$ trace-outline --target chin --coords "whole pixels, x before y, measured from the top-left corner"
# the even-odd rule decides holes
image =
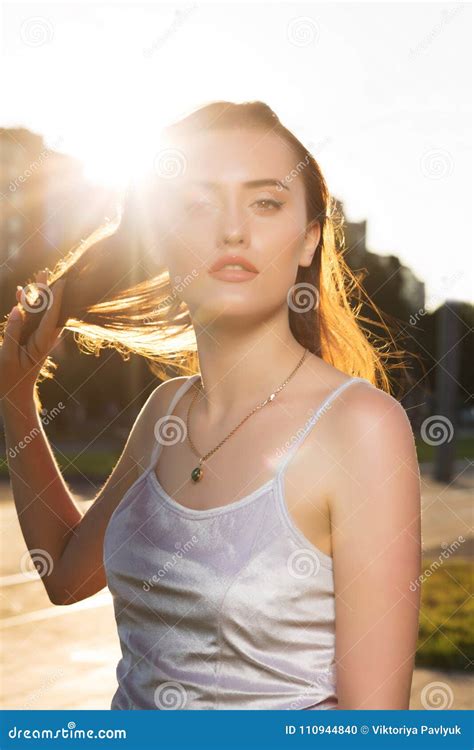
[[[224,322],[241,321],[246,318],[250,318],[258,313],[257,305],[252,305],[249,301],[248,295],[226,293],[222,293],[207,299],[205,303],[190,306],[193,322],[197,322],[202,325],[207,325],[218,324]]]

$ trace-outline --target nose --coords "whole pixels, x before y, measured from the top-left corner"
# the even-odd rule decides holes
[[[241,232],[234,231],[236,232],[231,233],[225,235],[223,239],[223,244],[232,246],[236,245],[240,246],[244,244],[244,239]]]
[[[238,246],[240,247],[248,245],[248,227],[244,216],[236,202],[229,203],[225,207],[222,214],[221,225],[221,241],[224,246]]]

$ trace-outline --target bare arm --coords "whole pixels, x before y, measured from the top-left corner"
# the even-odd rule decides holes
[[[71,530],[80,521],[81,513],[75,504],[62,478],[51,451],[32,394],[19,405],[5,401],[3,405],[3,413],[10,480],[19,521],[26,544],[30,551],[33,564],[44,560],[44,566],[40,566],[39,573],[44,572],[43,582],[51,596],[50,584],[54,579],[55,566]]]
[[[159,413],[159,400],[166,384],[161,384],[150,396],[137,418],[121,455],[111,474],[92,505],[84,515],[77,507],[57,465],[42,424],[34,398],[35,381],[47,354],[53,350],[61,331],[55,327],[62,292],[53,285],[53,303],[30,341],[22,348],[18,343],[23,319],[20,312],[10,316],[0,354],[0,373],[2,409],[4,419],[8,462],[14,499],[23,535],[33,561],[46,561],[39,571],[50,600],[56,604],[66,604],[83,599],[102,589],[106,584],[103,566],[103,535],[112,512],[143,469],[142,449],[150,435],[149,423],[151,415]]]
[[[144,468],[138,454],[146,408],[145,404],[134,424],[121,454],[113,470],[85,514],[80,513],[73,524],[64,532],[63,541],[57,554],[54,571],[50,583],[44,578],[44,582],[52,601],[58,604],[70,604],[91,596],[106,586],[106,579],[103,564],[103,541],[106,528],[112,514],[127,491],[136,480]],[[70,495],[67,489],[60,490],[64,503],[62,508],[67,509]],[[61,488],[65,485],[58,469],[51,488],[56,484]],[[47,523],[43,519],[41,528],[47,528]],[[53,489],[50,497],[52,501],[55,495]],[[40,485],[41,479],[36,476],[36,482]],[[45,514],[40,507],[39,512]]]
[[[92,596],[107,585],[103,563],[103,541],[106,528],[112,514],[128,490],[145,469],[153,436],[153,423],[160,411],[163,397],[171,398],[170,393],[177,378],[158,386],[149,397],[136,419],[123,450],[113,470],[85,514],[77,508],[58,467],[43,429],[21,454],[21,464],[16,466],[12,479],[15,502],[24,538],[29,549],[46,551],[53,561],[51,574],[42,578],[50,600],[56,604],[70,604]],[[39,422],[34,407],[30,407],[31,422]],[[18,419],[7,419],[7,424],[13,425],[12,430],[18,429]],[[38,559],[45,556],[38,553]]]
[[[79,601],[101,590],[107,584],[103,564],[103,545],[106,528],[113,512],[119,504],[127,491],[148,465],[152,445],[154,440],[154,426],[158,415],[162,414],[177,387],[182,383],[182,378],[174,378],[159,385],[152,393],[142,408],[134,424],[124,449],[110,476],[90,507],[71,532],[56,565],[55,597],[58,603],[69,604]]]
[[[344,412],[338,432],[343,444],[336,494],[331,513],[336,599],[336,654],[339,709],[408,709],[419,623],[419,587],[413,584],[419,576],[421,561],[420,494],[419,471],[411,426],[403,408],[394,398],[383,392],[363,385],[356,387]]]

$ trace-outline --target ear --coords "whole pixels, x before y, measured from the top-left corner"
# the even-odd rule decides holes
[[[306,267],[310,266],[321,237],[321,228],[320,223],[316,221],[307,227],[303,248],[299,260],[299,265]]]

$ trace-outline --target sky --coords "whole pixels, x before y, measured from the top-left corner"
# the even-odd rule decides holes
[[[57,3],[3,3],[2,51],[4,76],[0,122],[3,127],[23,126],[44,135],[47,145],[83,159],[87,176],[110,185],[124,179],[125,174],[144,158],[161,126],[202,104],[219,98],[233,101],[264,100],[317,158],[332,194],[343,201],[348,221],[367,220],[367,246],[372,252],[397,255],[426,285],[427,309],[434,309],[446,299],[473,301],[471,142],[471,7],[468,3],[358,2],[305,3],[193,2],[164,3],[64,1]]]

